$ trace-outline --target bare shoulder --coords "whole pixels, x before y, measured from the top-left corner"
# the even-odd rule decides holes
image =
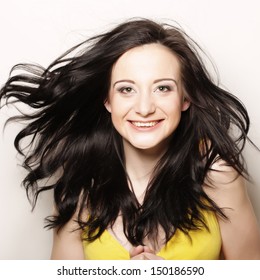
[[[248,199],[246,183],[245,179],[240,175],[237,172],[233,167],[227,165],[225,161],[221,160],[217,160],[212,166],[211,170],[209,171],[205,180],[204,189],[207,194],[221,207],[229,207],[232,205],[237,203],[240,204],[242,200],[246,200]]]
[[[233,168],[229,166],[222,160],[218,160],[212,167],[212,170],[209,171],[204,185],[204,189],[208,196],[221,208],[228,219],[218,218],[222,237],[222,250],[226,259],[260,259],[260,235],[259,226],[249,197],[247,191],[247,185],[245,179]]]

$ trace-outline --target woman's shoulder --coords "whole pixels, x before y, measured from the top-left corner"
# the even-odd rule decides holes
[[[218,218],[220,228],[222,237],[222,248],[225,259],[260,259],[260,235],[259,226],[248,194],[246,181],[243,176],[236,171],[233,167],[228,165],[224,160],[219,159],[213,164],[206,177],[204,185],[204,190],[209,197],[220,207],[227,218],[219,217]]]
[[[249,200],[247,192],[247,188],[246,179],[240,174],[235,170],[235,168],[229,165],[222,159],[217,159],[212,165],[205,178],[204,185],[204,190],[209,197],[221,208],[238,208],[242,205]]]

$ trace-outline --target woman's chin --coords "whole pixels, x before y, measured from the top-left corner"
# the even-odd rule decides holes
[[[166,147],[165,143],[136,143],[131,142],[133,143],[128,143],[128,145],[130,149],[133,149],[141,153],[148,154],[155,154],[160,155],[164,153],[166,149],[167,145]]]

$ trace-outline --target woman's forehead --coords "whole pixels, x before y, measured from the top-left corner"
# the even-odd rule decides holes
[[[180,63],[176,55],[168,48],[160,44],[153,43],[136,47],[124,53],[116,62],[113,66],[112,71],[112,79],[130,79],[149,78],[149,77],[157,79],[164,78],[173,78],[177,80],[179,79]]]

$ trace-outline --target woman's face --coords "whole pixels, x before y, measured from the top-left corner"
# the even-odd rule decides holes
[[[185,100],[181,89],[180,68],[179,62],[176,56],[167,48],[159,44],[150,44],[134,48],[128,51],[121,56],[113,66],[111,76],[111,83],[108,97],[105,106],[111,114],[112,121],[115,128],[122,137],[124,146],[130,146],[138,149],[159,150],[164,150],[167,146],[168,140],[179,124],[181,116],[181,112],[187,110],[189,106],[189,102]]]

